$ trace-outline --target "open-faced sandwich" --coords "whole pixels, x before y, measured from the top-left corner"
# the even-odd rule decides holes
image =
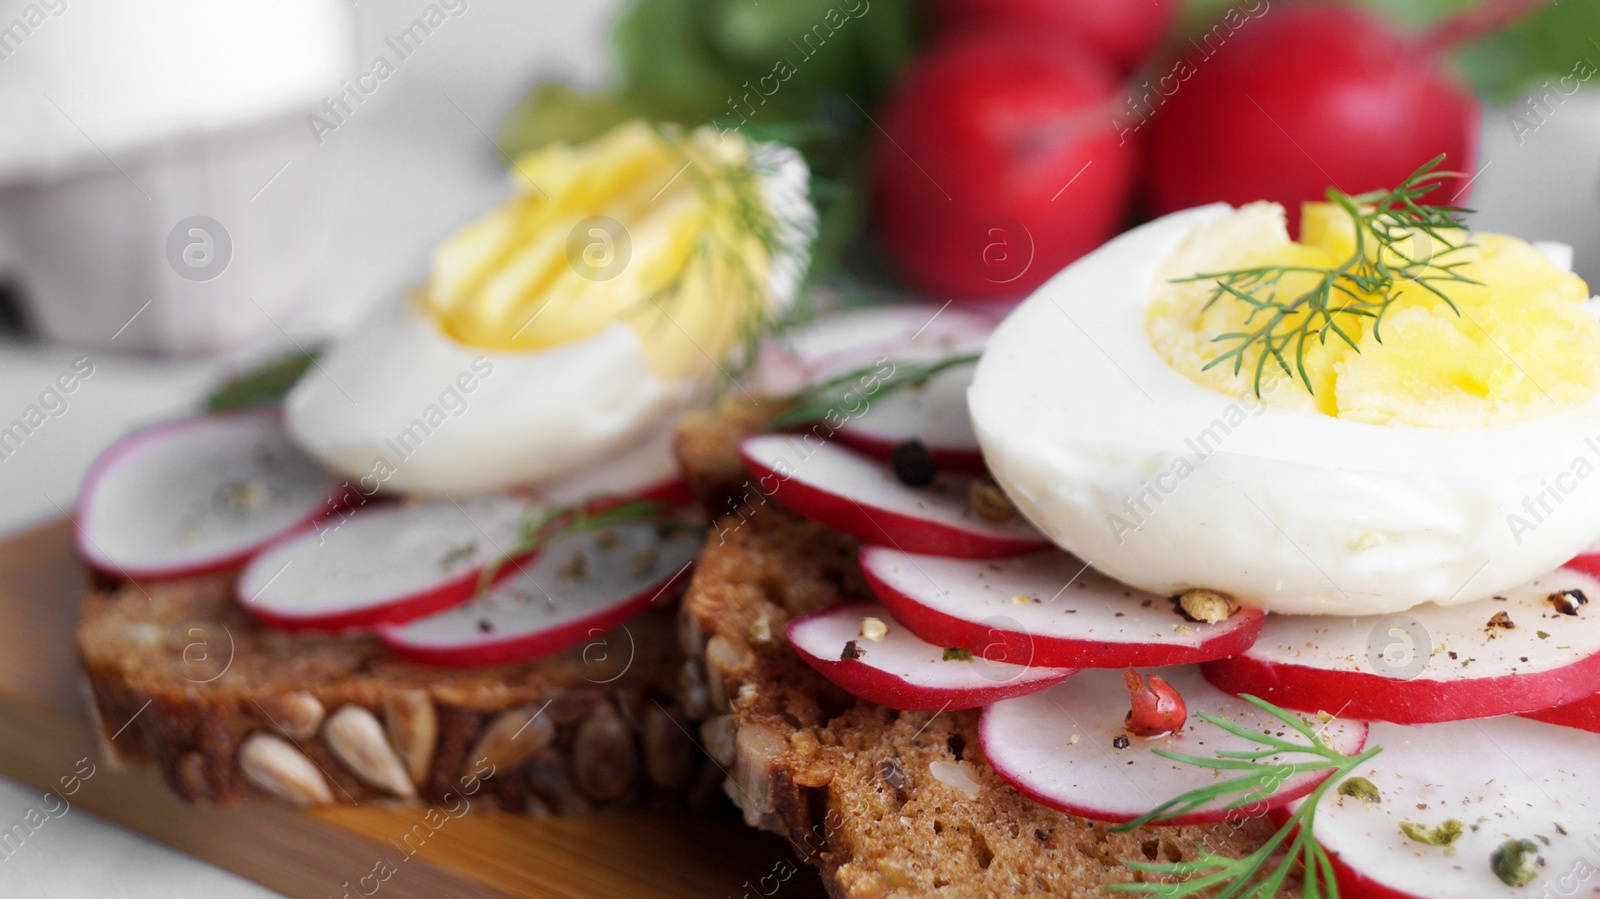
[[[1433,202],[1444,174],[1432,163],[1394,189],[1306,206],[1294,241],[1277,205],[1205,206],[1144,224],[1070,266],[1008,315],[911,304],[845,309],[771,337],[798,291],[814,223],[803,166],[790,150],[718,134],[624,125],[583,147],[557,145],[518,162],[511,198],[439,248],[428,281],[313,359],[283,402],[155,425],[120,441],[94,466],[76,517],[79,551],[98,577],[78,636],[88,687],[111,753],[154,765],[188,799],[446,803],[482,793],[502,808],[567,811],[626,802],[732,799],[749,823],[785,834],[837,897],[1160,894],[1508,898],[1584,885],[1600,808],[1600,611],[1600,503],[1587,495],[1600,423],[1600,322],[1566,248],[1466,231],[1459,210]]]
[[[690,484],[721,516],[696,567],[681,613],[683,649],[700,665],[683,696],[748,823],[785,834],[837,897],[1095,896],[1109,890],[1166,896],[1522,897],[1596,890],[1593,840],[1600,822],[1600,612],[1588,601],[1600,587],[1594,435],[1600,432],[1600,322],[1567,248],[1466,231],[1434,163],[1394,189],[1306,206],[1296,241],[1277,205],[1205,206],[1139,226],[1063,271],[996,326],[938,307],[878,310],[825,320],[793,339],[791,365],[814,385],[782,401],[691,415],[676,444]]]
[[[805,166],[792,150],[742,139],[628,123],[584,146],[557,145],[519,160],[505,203],[439,247],[426,284],[388,304],[315,359],[283,402],[152,425],[115,444],[93,467],[75,517],[78,551],[97,575],[77,637],[92,705],[113,755],[154,764],[186,799],[278,798],[305,804],[401,800],[444,803],[479,794],[504,808],[561,811],[659,797],[715,795],[722,774],[698,752],[674,702],[682,665],[671,611],[703,542],[704,516],[688,506],[669,447],[675,418],[745,360],[750,340],[783,314],[797,293],[813,225]],[[280,368],[227,394],[248,399],[289,373]]]

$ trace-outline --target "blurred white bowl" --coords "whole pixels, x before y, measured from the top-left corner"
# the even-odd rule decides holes
[[[353,71],[351,25],[345,0],[279,0],[271,4],[220,4],[204,0],[38,0],[0,21],[0,143],[0,274],[19,285],[28,317],[51,340],[134,351],[189,354],[221,350],[276,330],[305,296],[327,148],[319,147],[306,121]]]

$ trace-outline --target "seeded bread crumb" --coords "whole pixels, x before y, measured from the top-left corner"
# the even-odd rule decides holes
[[[821,869],[826,888],[838,899],[893,897],[1101,896],[1105,885],[1139,879],[1123,862],[1193,860],[1197,847],[1232,856],[1256,850],[1274,829],[1263,818],[1232,825],[1150,828],[1114,835],[1109,826],[1049,810],[1019,794],[986,764],[977,735],[978,712],[902,713],[855,699],[811,670],[784,642],[786,621],[836,602],[871,598],[855,559],[856,541],[785,511],[757,495],[755,504],[721,520],[702,555],[680,613],[680,637],[692,668],[684,683],[706,682],[710,709],[701,731],[707,751],[730,771],[726,790],[750,824],[787,836],[799,856]],[[686,476],[704,496],[738,495],[747,475],[727,463],[740,435],[753,429],[749,421],[705,416],[682,426],[677,444]],[[687,696],[683,705],[692,711],[702,702]]]
[[[703,506],[715,514],[734,512],[745,500],[745,494],[750,492],[749,477],[738,451],[739,441],[757,431],[782,409],[782,402],[772,399],[755,404],[742,397],[728,397],[712,409],[693,410],[683,417],[675,433],[674,450],[691,491]]]

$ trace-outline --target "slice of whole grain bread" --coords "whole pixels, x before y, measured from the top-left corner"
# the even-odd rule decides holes
[[[1002,781],[985,761],[977,734],[978,712],[902,713],[855,699],[814,672],[784,643],[785,622],[835,602],[871,598],[855,559],[855,540],[786,512],[745,473],[736,453],[737,439],[759,427],[766,413],[732,406],[685,419],[676,442],[681,464],[697,495],[723,516],[708,541],[680,611],[680,640],[688,657],[683,706],[705,717],[700,727],[705,749],[728,773],[726,790],[749,824],[787,836],[799,856],[819,868],[829,893],[841,899],[892,897],[1103,896],[1105,885],[1141,879],[1124,862],[1193,860],[1198,848],[1234,856],[1257,849],[1274,828],[1262,818],[1231,825],[1150,828],[1115,835],[1107,825],[1056,812],[1033,802]]]
[[[272,797],[306,804],[388,801],[449,802],[466,795],[508,810],[563,813],[619,804],[680,804],[691,796],[701,805],[715,801],[720,774],[675,722],[682,717],[673,700],[682,663],[670,609],[651,612],[569,651],[531,663],[478,669],[429,668],[398,659],[375,639],[285,634],[262,626],[235,605],[229,574],[156,584],[100,585],[84,598],[77,642],[90,700],[109,756],[157,766],[173,789],[187,799],[222,802]]]

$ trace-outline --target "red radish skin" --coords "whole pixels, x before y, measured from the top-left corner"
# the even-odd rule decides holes
[[[984,755],[999,775],[1037,803],[1064,812],[1096,820],[1121,823],[1140,817],[1163,802],[1216,781],[1216,772],[1155,756],[1156,749],[1209,757],[1222,750],[1257,750],[1260,745],[1235,737],[1199,718],[1198,713],[1209,713],[1254,732],[1279,733],[1283,724],[1255,706],[1212,688],[1192,665],[1158,669],[1154,672],[1172,685],[1194,714],[1179,734],[1153,738],[1130,737],[1123,724],[1129,705],[1119,670],[1082,671],[1067,682],[1030,695],[993,704],[984,710],[979,729]],[[1325,771],[1291,777],[1264,803],[1228,811],[1221,804],[1204,807],[1166,823],[1171,825],[1212,823],[1255,816],[1307,795],[1328,776]],[[1360,752],[1368,741],[1366,724],[1338,718],[1324,724],[1308,721],[1331,747],[1351,755]],[[1129,741],[1124,749],[1118,736]]]
[[[967,506],[967,494],[972,478],[954,474],[940,474],[932,486],[916,489],[900,482],[888,466],[835,444],[820,441],[811,435],[766,435],[744,439],[739,452],[764,494],[797,514],[870,542],[887,543],[911,551],[966,558],[994,558],[1036,551],[1050,544],[1020,518],[1004,523],[988,522]]]
[[[1344,895],[1361,899],[1434,899],[1430,896],[1419,896],[1389,889],[1376,881],[1369,878],[1340,861],[1338,857],[1330,855],[1336,881]]]
[[[970,474],[980,474],[987,470],[981,450],[960,448],[944,444],[928,446],[928,450],[942,470]],[[840,441],[868,456],[886,462],[890,459],[894,450],[905,438],[898,440],[860,433],[857,429],[846,428],[840,430],[837,436]]]
[[[466,602],[476,594],[484,569],[518,543],[526,502],[506,496],[459,502],[444,500],[413,506],[387,505],[360,511],[332,530],[289,534],[259,553],[242,573],[236,587],[237,600],[246,611],[269,626],[286,631],[339,632],[360,630],[430,615]],[[517,556],[499,567],[496,582],[512,575],[526,556]]]
[[[1177,0],[1137,0],[1133,2],[1107,2],[1103,0],[930,0],[929,14],[938,34],[944,36],[985,29],[1004,29],[1021,32],[1053,32],[1065,35],[1112,62],[1124,71],[1132,71],[1157,47],[1171,30],[1179,9]]]
[[[1600,694],[1595,694],[1565,705],[1531,712],[1522,713],[1522,717],[1543,722],[1600,734]]]
[[[133,432],[108,448],[91,466],[73,519],[75,544],[80,557],[101,576],[150,582],[194,577],[239,567],[279,536],[303,530],[316,521],[338,512],[347,504],[349,490],[291,444],[282,428],[282,415],[275,409],[255,409],[163,422]],[[270,487],[283,495],[281,512],[205,552],[176,549],[183,541],[185,506],[211,505],[230,480],[257,483],[275,481]],[[264,452],[276,459],[274,471],[263,471],[258,464]],[[114,516],[133,519],[127,529],[112,533]],[[156,471],[134,471],[140,465],[156,465]],[[160,459],[161,453],[178,454],[169,460]]]
[[[1448,168],[1469,175],[1475,172],[1481,119],[1479,102],[1445,67],[1440,56],[1417,48],[1371,13],[1333,3],[1277,8],[1236,28],[1225,40],[1191,57],[1192,71],[1151,118],[1149,198],[1152,214],[1159,215],[1216,201],[1238,205],[1262,199],[1283,204],[1297,233],[1301,202],[1323,200],[1330,185],[1351,195],[1396,185],[1426,161],[1445,153]],[[1447,182],[1437,193],[1438,202],[1460,203],[1466,199],[1466,186]]]
[[[1246,650],[1261,631],[1265,613],[1243,608],[1225,621],[1214,625],[1188,621],[1175,611],[1169,599],[1137,591],[1105,577],[1058,549],[997,561],[975,561],[918,555],[881,547],[864,547],[859,557],[868,585],[895,617],[923,639],[939,645],[961,647],[997,662],[1084,668],[1118,668],[1184,664],[1229,656]]]
[[[1384,750],[1354,774],[1370,779],[1382,798],[1375,804],[1330,794],[1318,805],[1313,836],[1332,858],[1343,895],[1387,899],[1487,899],[1573,895],[1594,871],[1594,809],[1600,806],[1600,784],[1593,775],[1600,763],[1600,736],[1509,716],[1486,720],[1408,726],[1373,723],[1368,741]],[[1510,887],[1498,879],[1491,868],[1490,856],[1508,837],[1534,841],[1538,847],[1537,878],[1523,887]],[[1467,825],[1448,851],[1408,839],[1399,828],[1401,821],[1434,826],[1452,817]]]
[[[470,602],[432,616],[379,628],[380,639],[398,656],[417,663],[442,667],[477,667],[524,662],[554,654],[588,640],[596,640],[647,609],[667,607],[676,599],[704,539],[695,529],[669,538],[661,538],[654,523],[625,523],[608,528],[608,535],[585,533],[554,542],[534,561],[520,566],[488,592]],[[647,553],[648,564],[640,566],[640,553]],[[573,560],[580,557],[584,560],[580,572]]]
[[[1222,690],[1254,694],[1284,707],[1305,711],[1328,710],[1363,719],[1412,724],[1482,718],[1536,711],[1588,699],[1600,690],[1600,616],[1592,603],[1575,616],[1559,614],[1546,598],[1558,590],[1581,589],[1590,596],[1600,596],[1600,580],[1565,567],[1505,593],[1506,601],[1490,599],[1449,607],[1424,605],[1397,616],[1354,618],[1310,616],[1269,616],[1258,641],[1239,655],[1203,665],[1207,678]],[[1389,661],[1388,648],[1417,640],[1419,634],[1427,642]],[[1505,613],[1516,627],[1508,629],[1488,625],[1497,613]],[[1425,655],[1427,663],[1418,670],[1408,666]]]
[[[1566,563],[1564,567],[1580,571],[1600,579],[1600,551],[1597,551],[1600,547],[1592,547]]]
[[[1013,300],[1024,297],[1062,268],[1116,234],[1123,225],[1138,173],[1140,149],[1137,139],[1122,146],[1110,123],[1119,95],[1115,69],[1057,34],[1000,30],[954,37],[929,49],[892,94],[879,115],[881,131],[872,152],[876,227],[897,269],[912,286],[935,296],[982,300]]]
[[[858,698],[897,710],[933,712],[974,708],[1049,687],[1076,673],[1071,669],[1028,667],[991,662],[977,657],[967,660],[944,660],[944,648],[921,640],[894,620],[883,606],[871,603],[855,603],[830,607],[791,622],[785,627],[789,642],[804,661],[830,681]],[[862,636],[862,621],[873,617],[887,626],[887,634],[877,642]],[[853,640],[859,655],[846,659],[844,649]]]
[[[477,594],[481,570],[468,573],[380,606],[340,613],[307,616],[278,614],[251,604],[249,596],[240,596],[239,600],[254,617],[269,627],[291,633],[317,633],[346,634],[370,631],[389,623],[405,622],[433,615],[463,604]],[[526,562],[529,557],[523,556],[511,560],[491,580],[492,586],[515,574],[517,565]]]

